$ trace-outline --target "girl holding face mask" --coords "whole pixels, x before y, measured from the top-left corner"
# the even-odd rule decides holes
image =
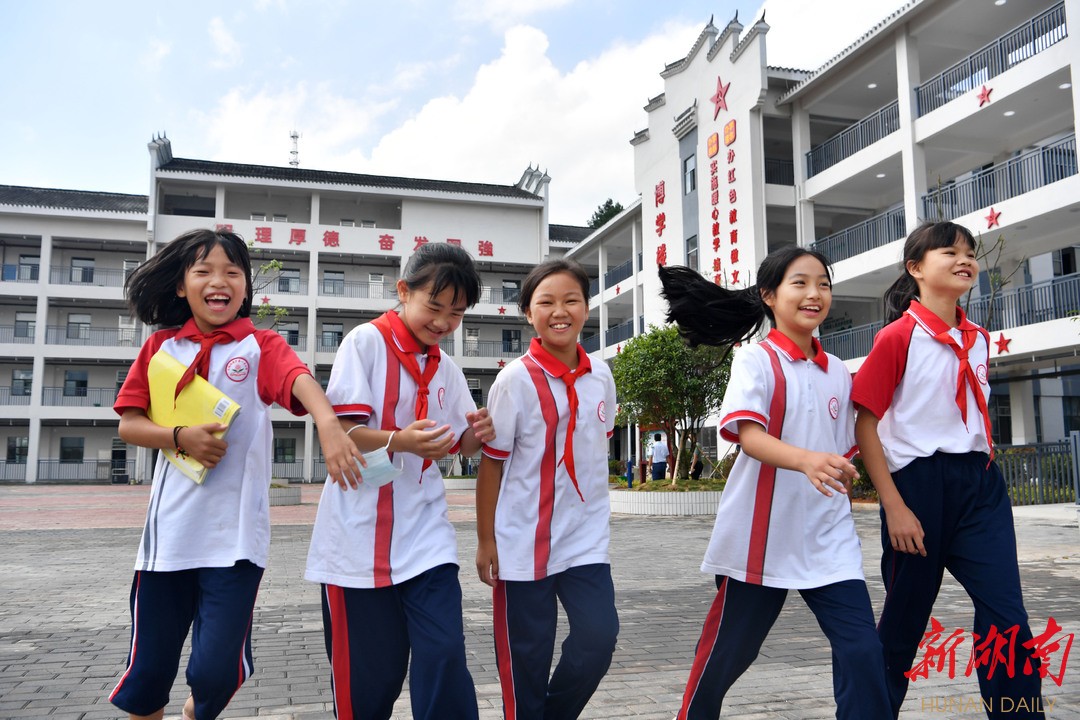
[[[368,462],[359,489],[344,491],[328,482],[321,497],[307,563],[306,579],[321,583],[325,641],[330,662],[336,716],[370,719],[390,718],[408,670],[413,718],[477,718],[475,688],[466,662],[455,533],[450,523],[442,478],[436,461],[454,453],[473,454],[496,436],[486,409],[476,410],[462,371],[439,350],[439,340],[452,335],[467,308],[477,303],[482,285],[471,257],[457,245],[426,243],[411,258],[397,287],[401,307],[354,329],[342,340],[326,392],[341,422]]]

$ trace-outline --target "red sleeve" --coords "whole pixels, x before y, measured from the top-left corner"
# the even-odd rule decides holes
[[[875,338],[872,350],[854,376],[851,397],[855,406],[867,409],[880,419],[891,405],[896,390],[904,374],[911,336],[916,324],[905,316],[881,330]]]
[[[142,346],[137,357],[131,366],[114,403],[113,410],[121,416],[126,409],[140,409],[146,411],[150,404],[150,395],[148,377],[148,368],[150,360],[166,340],[177,334],[178,328],[157,331],[153,333]]]
[[[256,330],[256,339],[260,347],[260,364],[258,378],[260,398],[268,405],[277,403],[295,415],[302,416],[307,412],[303,406],[292,394],[292,387],[298,376],[305,374],[311,375],[310,371],[288,343],[276,332],[269,330]]]

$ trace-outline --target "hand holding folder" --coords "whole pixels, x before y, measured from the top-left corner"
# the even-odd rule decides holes
[[[167,427],[185,426],[189,427],[217,423],[226,426],[226,430],[214,434],[218,437],[224,437],[241,408],[237,403],[205,379],[198,375],[176,396],[175,389],[187,367],[163,350],[159,350],[150,360],[148,371],[150,394],[149,418],[157,424]],[[167,460],[188,477],[198,484],[203,482],[210,469],[190,455],[178,453],[174,447],[162,451]]]

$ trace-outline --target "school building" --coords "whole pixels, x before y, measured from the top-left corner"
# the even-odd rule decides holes
[[[820,250],[834,265],[834,303],[820,334],[823,346],[857,370],[882,322],[882,293],[898,275],[904,237],[923,220],[949,219],[968,227],[990,252],[967,306],[968,315],[989,330],[993,341],[990,373],[995,439],[1001,445],[1057,442],[1080,428],[1080,179],[1077,173],[1076,119],[1080,111],[1080,44],[1080,0],[921,0],[903,5],[814,72],[768,65],[768,23],[708,22],[685,56],[663,67],[664,92],[645,101],[647,125],[632,136],[639,203],[568,253],[596,270],[599,280],[594,303],[601,330],[590,346],[610,360],[629,336],[664,320],[656,269],[659,264],[687,264],[729,288],[751,285],[758,262],[771,250],[794,243]],[[715,445],[715,428],[706,428],[705,444]]]
[[[154,454],[123,442],[117,435],[118,419],[112,408],[116,393],[149,330],[129,317],[122,283],[133,268],[179,234],[196,227],[229,228],[251,242],[256,270],[275,260],[281,267],[255,274],[255,303],[289,311],[275,326],[325,386],[335,353],[345,333],[397,305],[396,282],[415,248],[426,242],[450,242],[467,249],[477,261],[484,284],[482,298],[442,349],[462,368],[478,403],[483,403],[499,368],[522,353],[532,335],[516,304],[522,278],[542,258],[564,253],[587,233],[587,229],[547,223],[548,175],[529,167],[515,184],[499,185],[376,176],[174,158],[170,140],[161,136],[149,144],[152,184],[149,196],[0,186],[0,434],[8,452],[0,461],[0,480],[7,482],[121,482],[149,480]],[[320,480],[326,475],[312,421],[274,407],[274,477],[283,480]]]
[[[1080,0],[914,0],[890,14],[816,71],[771,66],[767,51],[769,23],[707,22],[685,56],[663,67],[664,92],[644,99],[645,127],[624,129],[634,150],[637,199],[598,231],[549,223],[547,175],[530,167],[510,186],[401,178],[177,158],[165,137],[150,143],[152,178],[149,196],[0,186],[0,443],[0,482],[146,480],[151,454],[120,442],[111,402],[148,330],[129,319],[121,291],[126,273],[172,238],[193,227],[228,226],[255,244],[255,266],[277,259],[282,271],[259,276],[255,302],[289,310],[277,329],[324,382],[343,333],[395,306],[394,284],[412,251],[421,242],[457,242],[478,260],[484,280],[484,295],[443,349],[460,365],[481,404],[499,367],[520,354],[532,333],[515,305],[521,279],[539,260],[564,253],[584,263],[595,279],[583,345],[609,362],[632,337],[664,322],[657,265],[687,263],[721,284],[746,287],[766,252],[793,242],[821,250],[834,264],[834,304],[821,333],[823,345],[857,370],[882,322],[881,293],[897,277],[904,236],[923,219],[952,219],[972,229],[990,252],[966,311],[992,333],[991,404],[997,444],[1056,443],[1080,428],[1080,198],[1075,133],[1080,97],[1074,78],[1080,47],[1069,25],[1080,26]],[[275,408],[274,475],[283,480],[321,479],[323,471],[312,423]],[[617,430],[609,454],[624,461],[639,441],[633,428]],[[715,426],[705,430],[704,445],[716,448]]]

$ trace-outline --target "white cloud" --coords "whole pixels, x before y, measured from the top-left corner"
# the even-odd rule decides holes
[[[454,15],[463,20],[492,26],[497,29],[504,29],[512,25],[523,21],[539,13],[550,11],[572,4],[575,0],[456,0],[454,7]]]
[[[219,17],[213,17],[210,22],[208,30],[213,45],[217,55],[211,62],[212,66],[218,68],[226,68],[238,65],[242,58],[241,47],[232,34],[226,27],[224,21]]]
[[[584,225],[594,211],[609,195],[626,206],[635,199],[631,134],[646,121],[641,107],[662,87],[658,73],[666,62],[684,55],[700,27],[669,26],[635,45],[613,45],[596,58],[579,64],[562,75],[547,56],[548,39],[540,30],[519,25],[506,32],[501,56],[478,70],[472,87],[463,98],[449,96],[432,99],[416,115],[381,139],[370,155],[374,171],[401,175],[511,184],[531,162],[552,175],[551,222]]]
[[[748,26],[759,19],[764,9],[770,30],[766,38],[769,65],[814,71],[849,45],[853,43],[878,23],[905,4],[905,0],[862,0],[858,2],[845,2],[817,3],[804,0],[766,0],[753,17],[741,21]]]
[[[149,46],[143,55],[141,63],[144,68],[152,72],[159,70],[163,61],[171,52],[172,48],[171,43],[155,38],[151,38],[148,44]]]
[[[204,127],[209,144],[208,153],[212,159],[233,162],[273,165],[288,165],[291,147],[290,132],[295,129],[303,135],[299,143],[299,159],[302,167],[363,173],[367,162],[361,149],[370,146],[375,121],[394,106],[392,102],[376,103],[351,99],[333,93],[324,85],[309,86],[306,82],[294,86],[280,89],[254,91],[247,88],[234,88],[221,98],[210,113],[196,115],[196,121]]]

